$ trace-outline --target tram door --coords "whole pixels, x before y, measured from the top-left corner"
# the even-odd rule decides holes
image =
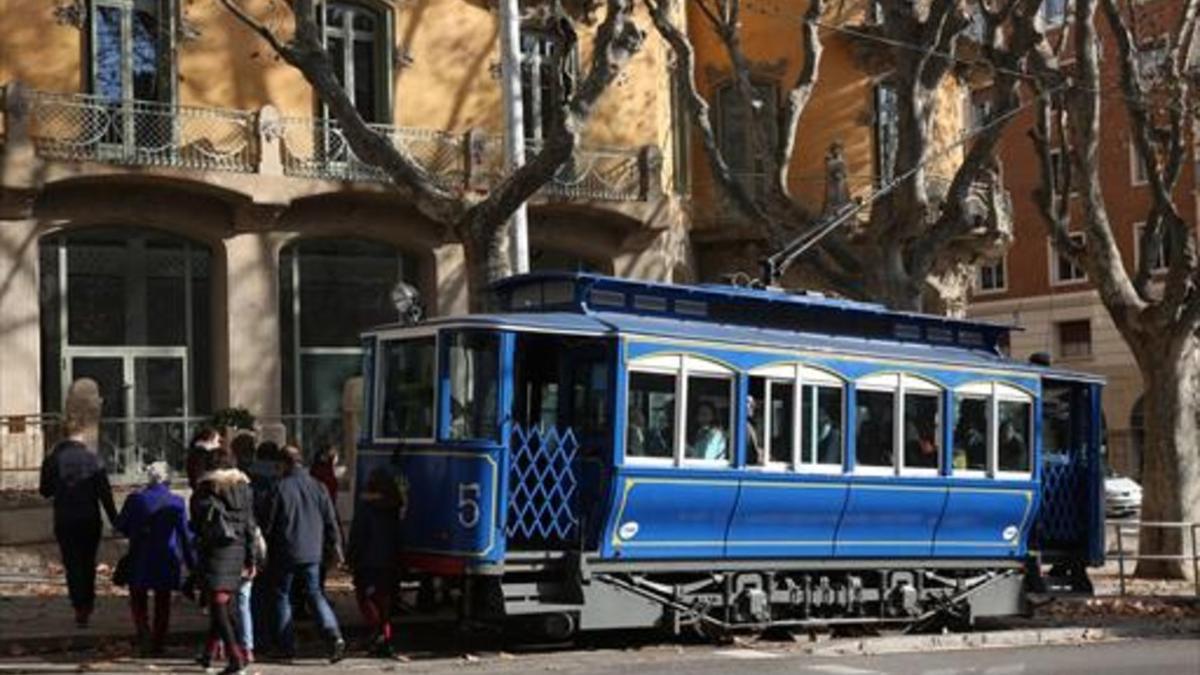
[[[1088,564],[1102,564],[1104,552],[1102,444],[1100,421],[1100,386],[1095,383],[1048,380],[1043,383],[1042,412],[1042,491],[1038,525],[1038,546],[1045,562],[1084,562]]]
[[[610,467],[612,428],[611,418],[612,342],[601,339],[539,334],[518,334],[514,367],[513,433],[509,441],[509,506],[507,526],[510,549],[542,549],[595,547]]]

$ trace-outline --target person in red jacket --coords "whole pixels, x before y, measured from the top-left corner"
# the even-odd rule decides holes
[[[310,475],[324,486],[330,497],[332,503],[336,506],[338,493],[338,480],[336,474],[336,467],[338,459],[338,449],[336,445],[326,443],[318,452],[314,458],[310,470]]]

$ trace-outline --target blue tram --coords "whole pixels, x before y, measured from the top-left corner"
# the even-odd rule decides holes
[[[1009,327],[887,310],[881,306],[800,294],[717,285],[665,285],[580,273],[541,273],[509,278],[495,286],[497,311],[372,330],[365,337],[366,413],[357,466],[360,485],[373,470],[388,470],[405,494],[403,567],[409,576],[434,579],[463,619],[488,622],[520,616],[543,618],[552,631],[656,625],[719,632],[748,628],[874,623],[908,625],[1023,612],[1028,594],[1056,583],[1086,585],[1086,567],[1103,561],[1100,401],[1101,379],[1010,360],[1000,353]]]

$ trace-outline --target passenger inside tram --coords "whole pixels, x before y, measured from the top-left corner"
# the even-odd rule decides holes
[[[711,403],[705,401],[698,404],[694,418],[695,422],[695,428],[689,435],[688,457],[697,459],[718,460],[727,459],[727,441],[726,432],[720,427],[715,406]]]

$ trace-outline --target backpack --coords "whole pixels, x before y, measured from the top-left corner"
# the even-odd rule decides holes
[[[234,543],[238,538],[236,530],[224,506],[219,499],[214,498],[209,501],[208,507],[201,520],[197,525],[197,533],[204,542],[211,546],[224,546]]]

